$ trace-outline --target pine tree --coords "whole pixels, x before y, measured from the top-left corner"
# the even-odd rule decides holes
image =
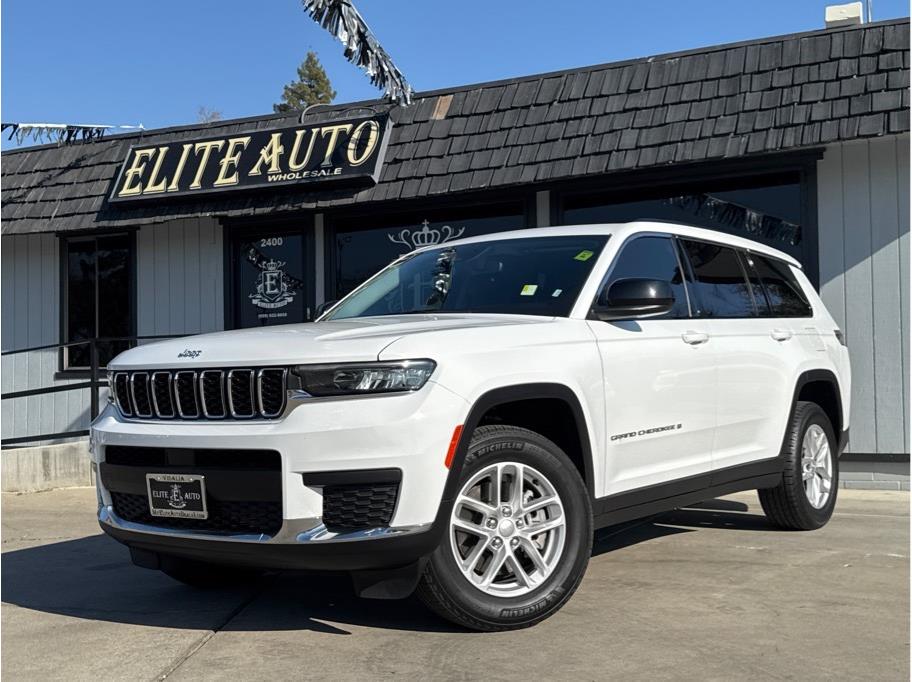
[[[335,97],[337,93],[333,90],[329,79],[317,56],[313,51],[309,51],[305,59],[297,69],[298,80],[283,87],[282,102],[272,106],[277,114],[295,110],[301,110],[312,104],[330,104]]]

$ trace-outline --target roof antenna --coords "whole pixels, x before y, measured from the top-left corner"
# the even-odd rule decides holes
[[[873,0],[867,0],[866,4],[867,8],[867,23],[871,23],[873,20],[873,15],[872,8]]]

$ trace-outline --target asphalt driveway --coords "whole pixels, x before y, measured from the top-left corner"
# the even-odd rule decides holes
[[[781,532],[768,526],[754,494],[735,495],[599,535],[586,578],[572,601],[557,615],[533,629],[492,635],[463,632],[427,613],[418,602],[365,601],[353,597],[346,578],[278,575],[244,590],[200,592],[174,582],[159,573],[132,567],[125,549],[100,534],[94,519],[95,492],[85,488],[22,495],[2,494],[2,674],[9,679],[372,679],[390,677],[413,679],[697,679],[909,679],[909,493],[841,490],[835,517],[824,530],[808,533]]]

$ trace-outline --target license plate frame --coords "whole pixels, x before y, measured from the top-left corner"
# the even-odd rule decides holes
[[[150,513],[154,517],[204,520],[208,518],[206,499],[205,476],[194,474],[146,473],[147,495]]]

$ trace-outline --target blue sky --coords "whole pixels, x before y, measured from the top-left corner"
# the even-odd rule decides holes
[[[129,2],[110,0],[4,0],[2,7],[2,115],[3,121],[132,124],[142,123],[148,128],[195,122],[201,105],[219,111],[227,118],[268,113],[309,48],[318,52],[338,93],[337,102],[374,98],[378,93],[361,72],[343,59],[341,46],[306,16],[298,0],[201,0]],[[356,5],[417,91],[612,61],[823,27],[824,0],[691,0],[687,2],[655,0],[616,1],[602,0],[356,0]],[[875,21],[909,15],[906,0],[873,0]]]

